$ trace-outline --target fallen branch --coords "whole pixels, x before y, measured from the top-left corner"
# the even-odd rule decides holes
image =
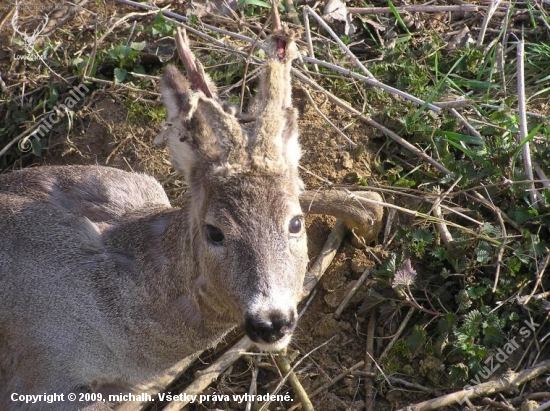
[[[381,362],[383,359],[393,347],[396,342],[400,339],[402,334],[415,311],[415,310],[412,306],[407,313],[404,320],[400,322],[400,326],[390,342],[379,357],[377,362]]]
[[[308,352],[297,361],[295,363],[288,371],[279,382],[277,386],[273,391],[273,395],[279,392],[286,381],[290,376],[294,374],[294,370],[299,364],[316,351],[328,344],[337,336],[334,336],[320,345],[314,348]],[[258,411],[267,411],[271,401],[266,401]],[[304,390],[303,394],[308,401],[310,400]],[[309,411],[313,411],[313,407],[309,408]]]
[[[424,411],[436,409],[451,405],[455,403],[461,404],[466,400],[494,394],[498,392],[517,389],[521,385],[544,374],[550,370],[550,359],[540,363],[536,366],[520,372],[512,372],[505,377],[466,388],[463,390],[409,406],[397,411]]]
[[[483,21],[478,37],[476,44],[477,47],[479,48],[483,43],[486,31],[490,20],[499,6],[502,0],[492,0],[491,3],[490,7],[488,9]]]
[[[183,392],[189,395],[199,395],[213,382],[219,377],[219,375],[253,347],[252,341],[247,337],[243,337],[217,360],[212,365],[205,369],[197,372],[197,376],[193,382],[182,391]],[[185,405],[189,404],[189,401],[183,401],[181,402],[175,401],[169,403],[164,409],[164,411],[180,411]]]
[[[355,115],[367,124],[377,129],[396,142],[423,159],[444,174],[449,174],[452,172],[425,153],[392,131],[373,120],[334,95],[326,90],[315,82],[307,77],[302,73],[297,70],[293,69],[292,74],[298,78],[302,82],[323,93],[335,104],[346,111]],[[318,61],[314,59],[310,59],[313,63],[313,60]]]
[[[274,357],[276,363],[279,368],[283,373],[288,375],[288,380],[294,391],[294,392],[300,401],[302,405],[302,409],[305,411],[313,411],[314,409],[310,399],[307,393],[293,371],[289,362],[286,356],[279,355]]]
[[[363,273],[359,279],[356,283],[343,299],[339,306],[335,311],[334,316],[335,319],[338,319],[349,303],[353,297],[364,283],[370,274],[371,270],[372,269],[368,268]]]
[[[373,368],[374,344],[374,337],[376,326],[376,310],[371,310],[370,317],[367,329],[367,337],[365,357],[365,366],[364,370],[367,376],[366,375],[364,383],[365,391],[365,395],[366,411],[371,411],[374,409],[373,394],[373,377],[369,376],[372,372]]]
[[[360,243],[369,244],[378,236],[382,226],[383,210],[382,206],[368,201],[369,200],[382,201],[381,197],[378,193],[372,192],[363,192],[358,195],[347,192],[343,190],[323,190],[321,191],[306,191],[300,195],[300,202],[303,212],[311,214],[325,214],[332,215],[343,220],[347,226],[359,240]]]
[[[478,12],[482,6],[463,4],[465,5],[415,5],[395,7],[396,11],[401,14],[406,12],[411,13],[430,13],[453,12]],[[394,12],[391,7],[349,7],[347,11],[351,14],[389,14]]]
[[[524,80],[524,41],[522,40],[518,41],[517,50],[517,76],[519,127],[519,137],[520,143],[523,142],[522,151],[525,173],[528,180],[532,180],[534,179],[529,142],[525,140],[528,135],[526,113],[525,85]],[[542,199],[540,198],[533,182],[530,182],[528,192],[532,207],[538,210],[538,201]]]

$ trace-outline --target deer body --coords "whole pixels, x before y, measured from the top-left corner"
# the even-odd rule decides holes
[[[135,391],[188,355],[215,345],[236,325],[242,325],[249,337],[264,349],[280,349],[287,345],[297,320],[296,310],[307,263],[307,247],[299,196],[302,185],[297,172],[299,154],[295,111],[290,105],[290,67],[293,43],[284,34],[273,38],[273,60],[266,66],[255,125],[243,126],[214,99],[192,88],[174,67],[167,69],[160,86],[169,116],[165,136],[174,167],[186,178],[189,188],[187,205],[181,209],[172,208],[160,184],[146,175],[97,166],[43,167],[0,175],[0,408],[8,410],[75,410],[87,405],[89,410],[109,409],[107,404],[74,402],[26,404],[10,400],[12,394],[99,392],[105,394]]]

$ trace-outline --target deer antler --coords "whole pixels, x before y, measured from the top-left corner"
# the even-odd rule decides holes
[[[204,71],[202,64],[198,61],[193,53],[189,48],[187,35],[185,30],[178,27],[176,33],[175,40],[178,54],[185,67],[192,89],[202,91],[207,98],[215,98],[211,88],[208,83],[211,83],[210,79],[207,80],[207,76]]]

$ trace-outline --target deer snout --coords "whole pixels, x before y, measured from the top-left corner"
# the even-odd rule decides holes
[[[258,314],[246,314],[244,327],[247,335],[253,341],[262,349],[269,351],[277,351],[286,347],[290,341],[293,332],[296,326],[297,320],[297,316],[295,310],[285,312],[278,310]]]

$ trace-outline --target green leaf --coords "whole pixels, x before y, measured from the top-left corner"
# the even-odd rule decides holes
[[[501,233],[500,229],[487,222],[484,222],[481,228],[481,232],[484,234],[491,235],[498,237],[502,234]]]
[[[239,8],[243,8],[247,6],[255,6],[262,7],[270,9],[271,5],[268,3],[264,1],[260,0],[239,0],[238,2],[238,6]]]
[[[478,337],[480,332],[483,318],[481,313],[475,309],[464,315],[464,322],[462,326],[457,332],[457,334],[465,333],[468,337],[473,338]]]
[[[449,131],[439,131],[439,134],[444,136],[448,139],[458,143],[462,142],[466,144],[469,144],[483,146],[485,145],[485,141],[477,136],[471,136]]]
[[[137,51],[142,51],[144,50],[146,46],[146,42],[144,41],[142,42],[133,42],[130,44],[130,48]]]
[[[41,156],[42,148],[43,148],[39,138],[34,138],[29,141],[31,141],[32,151],[34,155],[39,157]]]
[[[519,272],[522,266],[522,263],[519,258],[518,258],[514,256],[508,259],[505,264],[507,266],[511,273],[516,274]]]
[[[492,256],[492,248],[490,244],[484,241],[481,241],[475,249],[476,256],[476,260],[481,264],[485,264],[489,262]]]
[[[51,82],[49,88],[49,93],[48,106],[49,108],[53,107],[56,102],[57,102],[59,98],[59,94],[57,90],[53,84]]]
[[[115,68],[114,72],[115,82],[116,83],[122,83],[126,78],[128,73],[127,70],[120,68]]]
[[[415,230],[412,233],[412,239],[415,241],[421,242],[430,243],[433,241],[433,235],[429,230],[422,228]]]
[[[509,316],[509,320],[513,322],[517,322],[519,319],[519,315],[515,312],[511,312]]]
[[[514,165],[516,161],[516,160],[523,148],[523,146],[533,139],[536,135],[542,126],[544,124],[541,122],[521,141],[516,150],[513,157],[514,158],[513,163]]]
[[[452,382],[456,383],[457,382],[463,381],[468,378],[469,367],[462,363],[458,363],[458,364],[451,365],[449,368],[449,376]]]
[[[470,157],[472,159],[476,161],[482,165],[488,170],[486,171],[493,170],[495,166],[473,151],[464,147],[458,143],[455,142],[451,140],[448,140],[448,143]]]
[[[407,344],[411,351],[415,351],[421,348],[425,345],[426,341],[426,331],[422,328],[415,324],[411,333],[407,338]]]
[[[480,286],[478,287],[471,287],[466,290],[468,296],[473,299],[476,299],[486,294],[488,290],[485,286]]]
[[[445,261],[447,258],[447,251],[444,247],[438,246],[440,247],[435,247],[429,254],[440,261]]]
[[[444,334],[448,334],[452,332],[452,328],[456,325],[456,316],[452,313],[447,313],[444,317],[440,318],[437,323],[437,326],[439,333]]]
[[[408,28],[402,19],[399,13],[391,0],[388,0],[388,5],[391,10],[394,17],[397,21],[399,25],[406,33],[410,35]]]

